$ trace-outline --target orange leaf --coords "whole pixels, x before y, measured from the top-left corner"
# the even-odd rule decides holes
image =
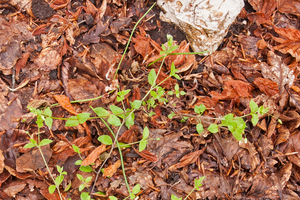
[[[140,152],[134,148],[133,148],[137,154],[138,154],[142,157],[152,162],[156,162],[158,160],[156,155],[146,150],[144,150]]]
[[[81,165],[82,166],[87,166],[93,163],[95,163],[96,159],[98,158],[100,154],[106,151],[106,145],[104,144],[102,144],[99,146],[90,153],[83,161]]]
[[[272,81],[268,79],[262,78],[256,78],[253,83],[259,88],[259,90],[269,96],[273,96],[274,95],[279,94],[278,84],[277,83]]]
[[[54,97],[59,104],[66,110],[72,114],[77,115],[77,113],[71,104],[69,98],[67,96],[63,95],[54,95]]]
[[[121,161],[119,159],[118,161],[114,163],[115,164],[108,166],[110,167],[105,168],[103,173],[103,177],[112,177],[117,170],[121,165]]]

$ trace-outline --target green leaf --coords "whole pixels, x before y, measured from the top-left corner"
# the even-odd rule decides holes
[[[121,121],[120,120],[117,116],[113,115],[110,115],[109,119],[108,117],[108,122],[112,125],[116,126],[120,126],[121,125]]]
[[[199,134],[201,134],[202,133],[204,129],[203,130],[203,125],[200,123],[196,125],[196,129]]]
[[[81,181],[85,180],[84,179],[82,175],[80,174],[76,174],[77,178]]]
[[[104,144],[107,145],[112,145],[113,143],[111,137],[107,135],[102,135],[98,137],[98,141],[99,141]]]
[[[134,120],[135,116],[133,112],[128,116],[128,118],[126,120],[125,125],[126,125],[129,130],[130,128],[130,127],[134,125]]]
[[[60,185],[62,182],[64,178],[64,176],[62,175],[60,175],[56,177],[55,180],[56,185]]]
[[[217,133],[218,131],[218,125],[216,124],[212,124],[208,127],[207,131],[208,130],[212,133]]]
[[[63,167],[61,167],[57,165],[56,164],[57,170],[61,175],[63,171]]]
[[[64,191],[66,192],[71,188],[72,184],[71,180],[67,186],[66,186]]]
[[[241,141],[242,139],[242,134],[241,133],[237,131],[233,131],[232,134],[236,139],[236,140]]]
[[[52,140],[48,139],[43,139],[39,144],[39,146],[44,146],[53,142]]]
[[[48,188],[49,193],[52,194],[53,194],[56,188],[56,186],[54,185],[50,185]]]
[[[75,165],[81,165],[82,161],[83,160],[77,160],[75,163]]]
[[[41,128],[43,125],[43,121],[44,123],[43,117],[40,115],[38,115],[37,118],[36,123],[39,128]]]
[[[71,116],[66,122],[65,126],[70,126],[71,127],[79,125],[79,120],[78,122],[77,116]]]
[[[157,113],[153,112],[150,112],[149,115],[149,117],[151,117]]]
[[[137,184],[137,186],[136,184],[132,190],[133,195],[134,194],[138,194],[140,191],[140,184]]]
[[[130,199],[133,199],[131,200],[135,199],[135,195],[132,193],[130,193]]]
[[[251,111],[251,113],[256,113],[258,110],[258,106],[253,100],[252,98],[249,104]]]
[[[109,196],[109,199],[112,200],[119,200],[114,196]]]
[[[92,179],[92,177],[88,177],[85,179],[85,183],[87,183],[91,181]]]
[[[127,94],[132,90],[128,89],[126,90],[120,91],[116,94],[118,94],[117,98],[117,102],[118,102],[122,101]]]
[[[29,143],[23,146],[25,147],[22,148],[29,148],[36,147],[36,144],[34,144],[30,142],[31,143]]]
[[[172,119],[175,115],[176,114],[172,111],[168,116],[169,119]]]
[[[195,106],[194,111],[199,114],[202,114],[206,109],[205,105],[201,104],[199,106]]]
[[[114,114],[122,118],[123,120],[125,117],[124,110],[119,107],[114,105],[110,105],[110,109],[112,112]]]
[[[252,113],[251,114],[252,118],[251,121],[254,126],[256,126],[257,122],[258,124],[259,119],[258,114]]]
[[[179,198],[173,194],[171,196],[171,200],[182,200],[182,198]]]
[[[201,177],[199,179],[195,179],[194,182],[194,184],[196,188],[196,190],[199,190],[202,185],[202,181],[204,180],[205,176]]]
[[[173,76],[175,76],[177,71],[179,70],[177,69],[176,68],[174,62],[172,62],[171,67],[170,75]]]
[[[180,91],[180,95],[182,95],[182,96],[186,94],[186,92],[182,91]]]
[[[264,108],[263,105],[259,107],[258,112],[260,115],[263,115],[267,113],[269,109],[270,108]]]
[[[90,196],[88,192],[82,192],[80,196],[81,200],[90,200]]]
[[[167,43],[169,47],[172,47],[173,43],[173,39],[172,35],[168,34],[167,33],[167,37],[168,43]]]
[[[151,86],[154,86],[156,77],[156,73],[154,69],[151,69],[151,70],[148,76],[148,81]]]
[[[281,124],[283,124],[281,119],[278,119],[278,122]]]
[[[132,108],[137,109],[139,109],[141,107],[142,101],[140,100],[135,100],[135,101],[131,103]]]
[[[231,124],[233,120],[234,115],[231,113],[229,114],[228,114],[224,116],[224,120],[221,121],[221,125],[224,126],[229,126],[229,124]]]
[[[87,120],[91,114],[92,113],[81,113],[77,115],[77,118],[80,124],[82,124],[87,121]]]
[[[85,187],[85,185],[83,184],[81,184],[78,189],[79,189],[80,193]]]
[[[179,89],[179,85],[177,83],[175,86],[175,91],[178,91]]]
[[[121,148],[130,148],[131,146],[131,145],[124,143],[119,142],[120,149]]]
[[[149,136],[149,130],[147,126],[146,126],[143,131],[143,139],[147,139]]]
[[[139,144],[139,152],[143,151],[146,147],[148,142],[147,141],[147,140],[142,139]]]
[[[49,116],[47,117],[51,117],[52,116],[52,112],[50,108],[51,107],[47,107],[44,111],[44,115]]]
[[[101,107],[96,107],[98,108],[94,108],[93,110],[97,115],[97,116],[101,118],[104,117],[108,117],[110,115],[108,111],[105,109]]]
[[[168,95],[173,95],[174,94],[173,91],[168,91]]]
[[[45,121],[46,126],[48,126],[50,130],[51,128],[53,123],[53,119],[49,117],[47,117],[46,116]]]
[[[176,49],[180,46],[177,45],[173,46],[168,49],[168,53],[170,53],[176,50]]]
[[[73,150],[77,153],[81,153],[80,150],[81,149],[77,146],[73,144],[72,145]]]
[[[90,167],[92,166],[80,166],[80,168],[79,169],[84,172],[91,172],[94,170]]]

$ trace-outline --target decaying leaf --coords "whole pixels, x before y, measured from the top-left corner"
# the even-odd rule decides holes
[[[72,114],[77,115],[77,113],[70,102],[70,101],[68,97],[64,95],[55,95],[53,96],[61,106]]]
[[[93,163],[95,163],[96,159],[98,159],[100,154],[106,151],[106,145],[104,144],[102,144],[95,149],[82,161],[81,166],[87,166]]]
[[[120,160],[116,161],[113,165],[108,166],[110,167],[105,168],[103,173],[103,177],[111,177],[115,174],[117,170],[121,165],[121,161]]]

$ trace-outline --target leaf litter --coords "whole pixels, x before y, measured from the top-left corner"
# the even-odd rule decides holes
[[[299,199],[299,137],[300,113],[299,51],[300,34],[295,23],[299,18],[299,2],[292,0],[279,1],[269,0],[249,0],[217,51],[206,57],[199,55],[169,55],[156,80],[158,84],[170,74],[173,62],[181,80],[169,79],[161,85],[163,95],[170,91],[174,92],[176,83],[186,95],[168,95],[169,104],[158,102],[152,112],[156,114],[150,117],[142,111],[137,111],[132,128],[122,127],[118,142],[133,143],[131,147],[122,148],[126,175],[132,188],[139,182],[142,190],[138,195],[140,199],[171,199],[171,195],[184,197],[193,189],[194,179],[205,176],[202,186],[191,194],[190,199]],[[158,7],[148,14],[138,27],[118,72],[117,67],[133,27],[151,5],[140,1],[51,1],[36,0],[19,2],[7,0],[1,8],[0,53],[0,142],[0,199],[24,199],[23,195],[30,199],[60,199],[57,191],[50,195],[48,188],[53,183],[37,148],[29,150],[22,147],[30,141],[27,132],[32,134],[38,131],[35,120],[29,113],[27,105],[38,108],[53,104],[51,108],[53,116],[59,118],[80,117],[80,113],[91,112],[91,108],[102,107],[107,109],[112,105],[120,106],[115,89],[132,90],[124,96],[124,107],[130,107],[129,101],[141,100],[146,93],[149,86],[145,77],[153,68],[157,75],[160,62],[147,66],[160,57],[161,45],[166,42],[166,38],[157,38],[156,32],[168,33],[174,36],[174,42],[180,46],[175,52],[190,52],[189,45],[184,39],[184,34],[177,29],[161,26]],[[85,178],[93,178],[87,184],[96,199],[115,195],[120,200],[129,195],[122,173],[120,156],[117,149],[113,149],[110,158],[106,157],[111,148],[96,140],[101,135],[112,136],[102,121],[93,119],[73,127],[68,127],[60,120],[54,119],[52,128],[42,127],[39,131],[42,139],[51,138],[54,143],[41,147],[52,174],[59,176],[56,165],[62,166],[67,173],[61,187],[63,196],[79,200],[82,181],[78,179],[77,174]],[[268,115],[260,115],[257,127],[248,122],[245,132],[248,142],[239,142],[225,129],[221,129],[215,134],[205,132],[198,134],[196,128],[197,120],[193,118],[195,106],[205,105],[207,109],[202,117],[219,117],[231,113],[240,116],[250,112],[248,106],[251,98],[260,106],[269,107],[269,113],[281,120],[283,124]],[[140,152],[137,143],[141,138],[144,126],[149,127],[149,140],[146,149]],[[92,165],[92,172],[82,172],[75,163],[82,156],[81,166]],[[103,174],[99,177],[94,171],[104,163]],[[204,127],[208,127],[214,120],[202,122]],[[175,118],[167,117],[172,112],[179,113]],[[78,145],[79,153],[75,152],[71,145]],[[186,116],[190,116],[188,120],[181,120]],[[103,94],[105,98],[95,99]],[[69,183],[72,189],[67,190]]]

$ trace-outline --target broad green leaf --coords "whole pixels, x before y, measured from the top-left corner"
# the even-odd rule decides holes
[[[168,91],[168,95],[173,95],[174,94],[173,91]]]
[[[132,190],[133,195],[134,194],[138,194],[140,191],[140,184],[137,184],[137,186],[136,184]]]
[[[47,117],[46,116],[45,121],[46,126],[48,126],[50,130],[51,128],[53,123],[53,119],[49,117]]]
[[[109,199],[112,200],[119,200],[114,196],[109,196]]]
[[[82,124],[87,121],[87,120],[91,114],[92,113],[81,113],[77,115],[77,118],[80,124]]]
[[[77,178],[81,181],[85,180],[84,179],[82,175],[80,174],[76,174]]]
[[[81,200],[90,200],[90,196],[88,192],[82,192],[80,196]]]
[[[130,127],[134,125],[134,120],[135,116],[133,112],[128,116],[128,118],[126,120],[125,125],[126,125],[129,130],[130,128]]]
[[[48,144],[52,143],[52,140],[48,139],[43,139],[39,144],[39,146],[44,146]]]
[[[236,139],[236,140],[241,141],[242,139],[242,134],[236,131],[233,131],[232,134]]]
[[[141,107],[142,101],[140,100],[135,100],[135,101],[131,103],[132,108],[137,109],[139,109]]]
[[[132,193],[130,193],[130,199],[133,199],[131,200],[135,199],[135,195]]]
[[[57,171],[61,174],[63,171],[63,167],[61,167],[58,165],[56,165],[57,169]]]
[[[179,198],[173,194],[171,196],[171,200],[182,200],[182,198]]]
[[[179,46],[177,45],[170,47],[168,51],[168,53],[170,53],[176,50]]]
[[[156,77],[156,73],[154,69],[151,69],[151,70],[148,76],[148,81],[151,86],[154,86]]]
[[[163,96],[165,93],[165,92],[164,88],[160,87],[157,88],[157,93],[159,97]]]
[[[30,142],[31,143],[29,143],[23,146],[25,147],[22,148],[29,148],[36,147],[36,144],[34,144]]]
[[[180,91],[180,95],[182,95],[182,96],[186,94],[186,92],[182,91]]]
[[[113,143],[111,137],[107,135],[102,135],[98,137],[98,141],[99,141],[104,144],[107,145],[112,145]]]
[[[85,187],[85,185],[83,184],[81,184],[78,189],[79,189],[80,193]]]
[[[147,141],[147,140],[142,139],[139,144],[139,152],[143,151],[146,147],[148,142]]]
[[[72,146],[73,150],[77,153],[81,153],[80,150],[81,149],[77,146],[73,144]]]
[[[108,117],[108,122],[112,125],[116,126],[120,126],[121,125],[121,121],[120,120],[117,116],[113,115],[110,115],[109,119]]]
[[[172,62],[171,67],[170,75],[173,76],[175,76],[177,71],[178,71],[178,68],[177,70],[174,64],[174,62]]]
[[[253,100],[252,98],[249,104],[251,111],[251,113],[256,113],[258,110],[258,106]]]
[[[55,180],[56,185],[60,185],[62,182],[64,178],[64,176],[62,175],[60,175],[56,177]]]
[[[65,188],[64,191],[66,192],[71,188],[72,184],[72,182],[70,180],[68,184]]]
[[[65,126],[70,126],[71,127],[79,125],[79,120],[78,122],[77,116],[71,116],[66,122]]]
[[[125,117],[124,110],[119,107],[114,105],[110,105],[110,109],[112,112],[114,114],[122,118],[123,120]]]
[[[47,117],[51,117],[52,116],[52,112],[50,108],[51,107],[47,107],[44,111],[44,115],[49,116]]]
[[[208,131],[210,131],[212,133],[217,133],[218,131],[218,125],[216,124],[212,124],[208,127]]]
[[[199,114],[202,114],[206,109],[205,105],[201,104],[199,106],[195,106],[194,111]]]
[[[81,165],[82,161],[83,160],[77,160],[75,163],[75,165]]]
[[[178,91],[179,89],[179,85],[177,83],[175,86],[175,91]]]
[[[149,136],[149,130],[147,126],[146,126],[143,131],[143,139],[147,139]]]
[[[157,113],[153,112],[150,112],[149,115],[149,117],[151,117]]]
[[[91,172],[94,170],[89,166],[80,166],[80,168],[79,169],[84,172]]]
[[[52,194],[53,194],[56,188],[56,186],[54,185],[50,185],[48,188],[49,193]]]
[[[233,120],[234,115],[231,113],[229,114],[228,114],[224,116],[224,120],[221,121],[221,125],[224,126],[229,126],[229,124],[231,124]]]
[[[262,106],[260,106],[258,110],[258,113],[262,115],[266,114],[268,112],[269,108],[265,108]]]
[[[91,181],[92,179],[92,177],[88,177],[85,179],[85,183],[87,183]]]
[[[151,91],[150,94],[152,97],[156,99],[160,97],[159,96],[155,91]]]
[[[196,125],[196,129],[199,134],[201,134],[202,133],[204,129],[203,130],[203,125],[200,123]]]
[[[251,114],[252,117],[251,120],[252,123],[255,127],[258,122],[259,120],[258,114],[252,113]]]
[[[105,109],[101,107],[96,107],[98,108],[94,108],[93,110],[97,115],[97,116],[101,118],[104,117],[108,117],[110,115],[108,111]]]

